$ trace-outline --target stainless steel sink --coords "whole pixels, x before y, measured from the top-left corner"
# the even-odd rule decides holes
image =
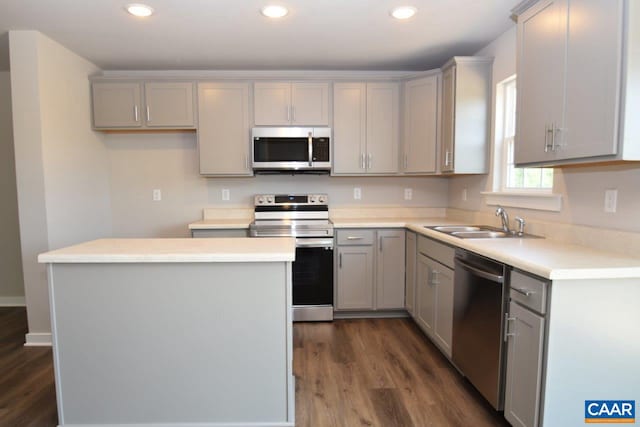
[[[484,239],[507,238],[535,238],[540,237],[527,234],[519,235],[514,232],[506,232],[499,228],[486,225],[445,225],[441,226],[425,226],[425,228],[433,229],[433,230],[448,234],[452,236],[464,239]]]

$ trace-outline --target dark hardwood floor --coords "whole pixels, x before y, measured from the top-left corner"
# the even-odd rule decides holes
[[[373,426],[388,427],[509,426],[452,367],[440,353],[422,334],[412,321],[407,319],[366,319],[362,320],[342,320],[331,323],[298,323],[294,325],[294,372],[296,376],[296,425],[300,427],[330,427]],[[56,405],[51,352],[49,348],[23,347],[24,337],[27,331],[25,308],[0,308],[0,427],[48,427],[57,425]]]
[[[17,308],[0,308],[0,427],[48,427],[57,425],[57,416],[55,390],[51,349],[47,347],[24,347],[24,338],[27,331],[26,309],[22,307]]]

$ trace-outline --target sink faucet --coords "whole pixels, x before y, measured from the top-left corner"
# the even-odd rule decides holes
[[[509,222],[509,218],[507,213],[505,209],[500,206],[496,209],[495,215],[501,217],[503,231],[506,233],[510,233]]]

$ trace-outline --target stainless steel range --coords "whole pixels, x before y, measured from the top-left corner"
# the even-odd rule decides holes
[[[333,226],[329,219],[328,198],[327,194],[280,195],[265,194],[254,196],[254,212],[255,220],[250,226],[250,237],[261,237],[291,236],[296,238],[296,259],[293,265],[293,321],[325,321],[333,319]]]

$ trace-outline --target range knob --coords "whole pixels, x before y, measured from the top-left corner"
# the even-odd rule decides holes
[[[308,202],[311,204],[313,204],[317,202],[316,196],[314,195],[310,195],[308,199]]]
[[[324,195],[320,195],[319,197],[318,195],[318,202],[321,203],[326,203],[327,199],[328,198]]]
[[[265,198],[263,196],[259,196],[258,198],[257,196],[257,200],[258,204],[264,204],[265,202]]]
[[[267,203],[273,204],[274,202],[274,196],[268,196],[267,199]]]

